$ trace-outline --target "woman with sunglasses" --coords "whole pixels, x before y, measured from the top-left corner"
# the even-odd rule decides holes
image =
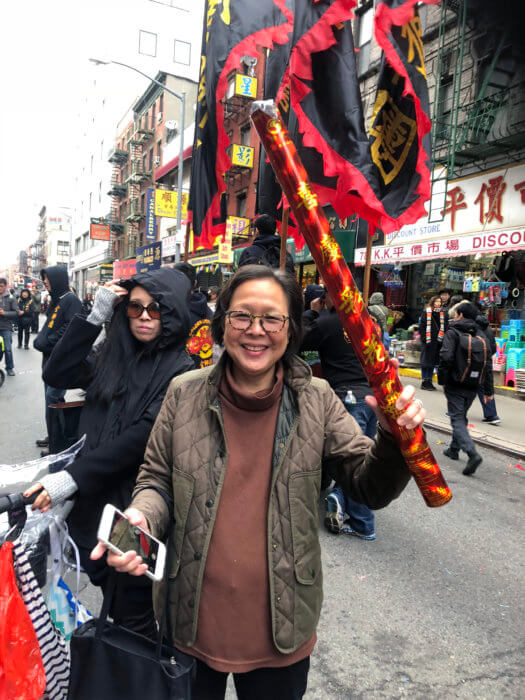
[[[111,281],[97,291],[92,311],[86,319],[81,314],[75,317],[56,346],[44,369],[44,381],[62,389],[80,388],[85,390],[85,405],[81,414],[78,435],[86,434],[86,443],[77,460],[65,471],[45,476],[40,482],[44,488],[32,507],[43,512],[68,496],[75,495],[75,504],[68,520],[71,535],[79,547],[82,565],[93,583],[104,587],[109,572],[105,563],[90,560],[89,553],[96,542],[96,533],[104,505],[110,503],[121,509],[128,505],[148,438],[170,381],[175,376],[194,367],[184,348],[191,323],[187,303],[191,286],[184,275],[169,268],[138,274],[125,282]],[[146,579],[137,586],[137,579],[124,577],[112,614],[123,625],[148,635],[155,634],[151,600],[151,588]],[[107,337],[100,345],[95,344],[105,324]],[[38,488],[38,483],[26,493]]]
[[[128,514],[133,523],[148,529],[154,536],[169,540],[168,568],[165,580],[169,588],[169,615],[175,647],[197,658],[197,672],[192,698],[209,700],[224,698],[228,673],[232,673],[239,698],[293,700],[303,697],[323,597],[320,546],[318,536],[322,465],[350,497],[373,508],[382,508],[402,492],[411,475],[373,396],[366,400],[377,411],[380,427],[375,441],[365,436],[326,381],[312,377],[309,367],[295,355],[301,343],[302,293],[295,279],[282,271],[261,265],[241,267],[221,292],[212,323],[213,339],[225,348],[218,364],[177,378],[171,384],[150,437]],[[422,424],[425,414],[411,387],[406,387],[397,401],[400,425],[413,428]],[[109,552],[107,562],[119,570],[139,577],[146,569],[140,558],[131,551],[119,557]],[[156,610],[160,613],[165,596],[160,587],[156,595]],[[100,558],[106,549],[100,542],[91,556]]]

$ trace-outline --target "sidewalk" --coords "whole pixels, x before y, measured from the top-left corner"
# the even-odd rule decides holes
[[[498,415],[502,422],[497,426],[482,423],[483,414],[480,401],[476,398],[468,414],[470,434],[475,442],[485,447],[490,447],[519,458],[525,458],[525,401],[509,396],[496,394],[496,403]],[[448,434],[452,433],[449,418],[445,416],[446,408],[446,399],[443,392],[443,388],[435,384],[437,391],[424,391],[420,390],[421,380],[419,370],[400,368],[399,372],[404,385],[410,384],[416,387],[418,397],[422,400],[427,411],[427,417],[425,425]]]

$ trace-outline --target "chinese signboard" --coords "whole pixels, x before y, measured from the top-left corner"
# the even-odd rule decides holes
[[[110,226],[105,223],[104,219],[96,218],[91,218],[90,223],[90,239],[95,240],[110,241]]]
[[[157,241],[141,247],[137,248],[136,253],[136,264],[137,272],[139,273],[160,268],[161,267],[162,245],[162,241]]]
[[[237,74],[235,78],[235,95],[248,98],[255,99],[257,95],[257,78],[241,74]]]
[[[155,189],[155,213],[157,216],[174,218],[177,218],[178,192],[169,190]],[[182,201],[181,218],[186,219],[188,215],[188,205],[189,193],[182,193]]]
[[[475,176],[448,182],[446,202],[442,212],[443,220],[431,223],[424,217],[412,225],[402,227],[399,231],[386,235],[383,246],[372,246],[372,262],[376,263],[427,259],[437,257],[446,257],[525,248],[520,233],[525,225],[525,164],[499,170],[491,171]],[[365,248],[355,250],[355,264],[362,265],[365,260]]]
[[[102,284],[113,279],[113,264],[101,264],[99,270],[99,279],[101,284]]]
[[[177,252],[177,235],[167,236],[161,240],[162,246],[162,257],[176,256]]]
[[[226,230],[225,234],[224,241],[220,240],[218,246],[218,262],[224,264],[229,264],[233,262],[232,241],[233,236],[232,229],[232,221],[233,217],[228,217],[226,224]]]
[[[250,219],[243,217],[238,217],[230,216],[227,221],[229,222],[232,237],[248,237],[250,232]]]
[[[113,266],[113,271],[114,279],[128,279],[132,276],[136,274],[136,259],[130,259],[128,260],[118,260],[114,261]]]
[[[156,228],[154,188],[147,188],[146,220],[145,241],[152,242],[156,240]]]
[[[231,157],[232,165],[236,165],[241,167],[252,168],[254,159],[254,149],[253,147],[236,144],[233,144],[231,148]]]

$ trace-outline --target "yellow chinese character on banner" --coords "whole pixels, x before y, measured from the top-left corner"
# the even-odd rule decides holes
[[[231,154],[232,165],[236,165],[241,167],[252,168],[254,159],[254,148],[237,144],[232,145],[232,156]]]
[[[237,74],[235,80],[235,95],[250,98],[255,99],[257,95],[257,78],[241,74]]]
[[[309,210],[313,209],[318,205],[317,195],[311,191],[310,187],[308,183],[303,181],[299,185],[297,193],[305,207]]]
[[[373,112],[370,134],[374,139],[371,144],[372,159],[378,168],[386,185],[390,184],[400,172],[405,163],[417,133],[417,126],[415,121],[400,110],[386,90],[379,90]]]
[[[383,349],[381,345],[375,336],[372,337],[364,341],[364,354],[366,363],[372,366],[376,364],[376,362],[383,362],[385,358],[384,357]]]
[[[331,234],[325,233],[321,236],[320,248],[323,260],[323,263],[333,263],[342,258],[341,252],[339,246]]]
[[[359,292],[355,291],[355,293],[348,285],[340,295],[340,299],[341,303],[339,309],[347,313],[357,313],[361,311],[363,307],[363,302]]]

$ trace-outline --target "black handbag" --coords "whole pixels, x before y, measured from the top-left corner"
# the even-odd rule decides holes
[[[111,622],[107,618],[115,589],[117,573],[112,571],[99,619],[90,620],[75,630],[70,641],[71,667],[68,700],[114,700],[121,698],[128,700],[142,700],[146,697],[156,700],[190,700],[192,683],[196,670],[195,659],[162,642],[167,622],[168,593],[166,585],[166,600],[157,638],[157,642]]]

